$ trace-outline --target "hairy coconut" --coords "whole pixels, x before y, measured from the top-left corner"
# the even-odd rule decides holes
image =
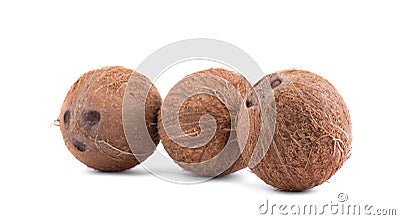
[[[106,67],[88,72],[81,76],[74,84],[69,91],[65,99],[61,109],[61,113],[59,118],[61,131],[67,147],[72,154],[81,162],[94,169],[101,171],[122,171],[133,167],[139,163],[131,151],[126,139],[123,126],[122,115],[123,100],[126,86],[131,76],[136,75],[147,80],[145,76],[120,66],[115,66],[111,67]],[[136,85],[138,92],[144,91],[149,91],[146,101],[146,123],[148,131],[155,145],[159,143],[159,137],[157,127],[157,114],[161,105],[161,97],[154,86],[150,89],[144,85]]]
[[[350,156],[350,147],[352,139],[350,115],[344,101],[334,86],[325,79],[311,72],[293,69],[282,71],[266,76],[255,85],[256,90],[262,81],[268,80],[273,90],[276,108],[276,124],[272,142],[262,160],[255,166],[250,169],[265,182],[281,190],[292,191],[299,191],[311,188],[321,184],[328,180],[343,164]]]
[[[252,103],[245,102],[244,98],[252,90],[252,86],[242,75],[223,69],[208,69],[186,76],[171,89],[165,99],[162,108],[162,117],[159,117],[159,130],[161,140],[166,151],[175,162],[184,169],[201,176],[220,176],[235,172],[247,166],[256,142],[256,125],[255,120],[260,117]],[[238,132],[238,117],[246,117],[238,114],[241,108],[246,108],[248,126],[246,132]],[[245,144],[240,144],[240,139]]]

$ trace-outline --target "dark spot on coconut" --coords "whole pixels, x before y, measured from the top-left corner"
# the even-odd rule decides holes
[[[71,114],[69,110],[67,110],[64,114],[63,119],[64,125],[67,130],[69,127],[70,122]]]
[[[100,121],[101,117],[101,116],[99,112],[94,110],[90,110],[83,113],[83,121],[84,121],[86,125],[90,126],[94,126],[95,125]]]
[[[255,102],[252,97],[249,97],[246,101],[246,107],[249,108],[253,107],[255,104]]]
[[[274,89],[279,86],[282,82],[283,81],[279,78],[275,78],[271,80],[270,84],[272,89]]]
[[[85,152],[86,150],[86,146],[83,142],[75,140],[74,139],[73,144],[74,148],[78,151],[81,152]]]

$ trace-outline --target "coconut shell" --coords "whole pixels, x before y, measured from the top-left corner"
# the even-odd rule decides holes
[[[161,140],[166,151],[175,162],[184,169],[201,176],[220,176],[232,173],[246,167],[250,158],[256,142],[255,121],[260,117],[252,103],[245,104],[244,99],[248,93],[252,91],[252,86],[242,75],[223,69],[209,69],[188,75],[175,85],[169,92],[164,101],[161,112],[166,112],[173,116],[178,115],[180,129],[184,131],[183,135],[173,131],[169,135],[166,131],[167,124],[173,123],[172,118],[163,114],[159,119],[159,129]],[[236,123],[232,125],[232,117],[236,122],[239,116],[239,112],[240,108],[245,108],[248,115],[249,124],[248,132],[244,132],[246,137],[245,146],[240,146],[238,140],[244,137],[238,137],[238,127]],[[192,142],[187,145],[180,144],[177,140],[192,137],[199,137],[202,133],[207,133],[215,131],[210,140],[200,146],[194,147],[192,146],[204,141],[200,136],[199,141]],[[179,103],[178,99],[194,91],[194,85],[205,83],[204,89],[211,93],[199,93],[186,97],[182,103]],[[209,126],[201,126],[200,122],[205,115],[210,115],[215,121],[215,127]],[[235,91],[233,92],[224,92],[230,84]],[[234,98],[233,93],[237,93],[239,97]],[[177,112],[174,112],[175,106],[179,106]],[[213,76],[219,80],[214,81]],[[206,121],[213,120],[209,117]],[[211,75],[212,78],[206,78]],[[230,112],[234,114],[230,116]]]
[[[299,191],[312,188],[325,182],[340,168],[350,155],[352,136],[351,123],[349,111],[343,99],[333,85],[323,78],[311,72],[293,69],[278,72],[265,77],[259,81],[268,80],[273,90],[276,108],[276,124],[272,142],[262,160],[255,166],[250,169],[266,183],[281,190],[292,191]],[[261,82],[255,85],[257,89]]]
[[[66,145],[70,152],[81,162],[94,169],[101,171],[122,171],[136,166],[139,162],[132,153],[125,137],[122,118],[122,112],[123,100],[126,86],[131,76],[135,74],[148,80],[145,76],[120,66],[115,66],[111,67],[106,67],[88,72],[81,76],[74,84],[69,91],[62,106],[59,119],[61,131]],[[155,145],[159,143],[159,137],[157,127],[157,114],[161,105],[161,97],[153,85],[150,90],[147,88],[142,88],[138,85],[138,91],[144,90],[149,91],[146,101],[146,123],[148,131]]]

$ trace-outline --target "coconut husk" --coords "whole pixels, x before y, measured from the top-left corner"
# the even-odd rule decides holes
[[[209,69],[188,75],[172,88],[165,99],[159,119],[159,129],[161,140],[166,151],[177,164],[186,170],[202,176],[220,176],[235,172],[247,166],[253,149],[256,137],[255,129],[257,112],[252,103],[243,101],[253,87],[242,75],[223,69]],[[238,127],[238,118],[247,116],[249,120],[244,120],[248,126]],[[246,108],[245,115],[239,113],[241,108]],[[238,140],[245,139],[244,144],[239,144]],[[244,128],[247,132],[237,132]],[[169,134],[165,129],[169,129]]]
[[[343,99],[333,85],[323,78],[313,73],[303,70],[292,69],[278,72],[268,75],[259,81],[268,80],[273,90],[276,108],[276,124],[272,142],[264,158],[255,166],[251,170],[266,183],[281,190],[294,191],[299,191],[312,188],[325,182],[341,168],[350,155],[352,136],[351,123],[349,111]]]
[[[118,66],[106,67],[88,72],[81,76],[74,84],[69,91],[62,106],[59,119],[61,131],[66,145],[70,152],[81,162],[94,169],[101,171],[122,171],[134,167],[139,163],[132,153],[125,137],[122,119],[122,113],[123,99],[126,86],[132,74],[144,76],[129,69]],[[159,143],[159,138],[156,124],[157,122],[157,113],[161,104],[161,98],[155,88],[150,90],[146,104],[149,108],[146,115],[147,127],[155,145]],[[149,88],[137,88],[145,90]]]

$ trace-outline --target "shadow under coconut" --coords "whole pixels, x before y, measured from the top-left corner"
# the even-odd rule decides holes
[[[287,195],[309,195],[314,194],[318,192],[318,189],[316,188],[300,191],[283,191],[275,188],[265,183],[260,179],[256,177],[252,178],[246,176],[245,177],[243,172],[251,172],[249,171],[242,171],[242,173],[240,172],[234,173],[227,175],[211,179],[211,181],[229,183],[237,185],[240,187],[247,188],[252,190],[256,190],[257,192],[264,193],[280,195],[284,194]]]
[[[268,191],[273,193],[276,194],[283,194],[290,195],[288,194],[295,195],[308,195],[315,194],[319,191],[318,190],[314,188],[300,191],[284,191],[277,189],[276,189],[272,187],[267,185],[265,188],[267,188]]]
[[[211,179],[211,181],[220,182],[239,182],[243,180],[243,178],[241,174],[239,173],[233,173],[226,175],[222,176],[218,176]]]
[[[168,169],[149,170],[148,173],[156,178],[158,178],[164,181],[174,184],[190,185],[195,184],[200,184],[206,182],[211,179],[208,177],[202,177],[188,171],[186,171],[180,168],[177,169],[179,170],[173,170],[166,168]]]
[[[137,176],[152,175],[147,172],[147,171],[143,169],[138,167],[135,167],[124,171],[118,172],[105,172],[99,171],[89,168],[84,171],[86,173],[90,175],[107,176]]]

